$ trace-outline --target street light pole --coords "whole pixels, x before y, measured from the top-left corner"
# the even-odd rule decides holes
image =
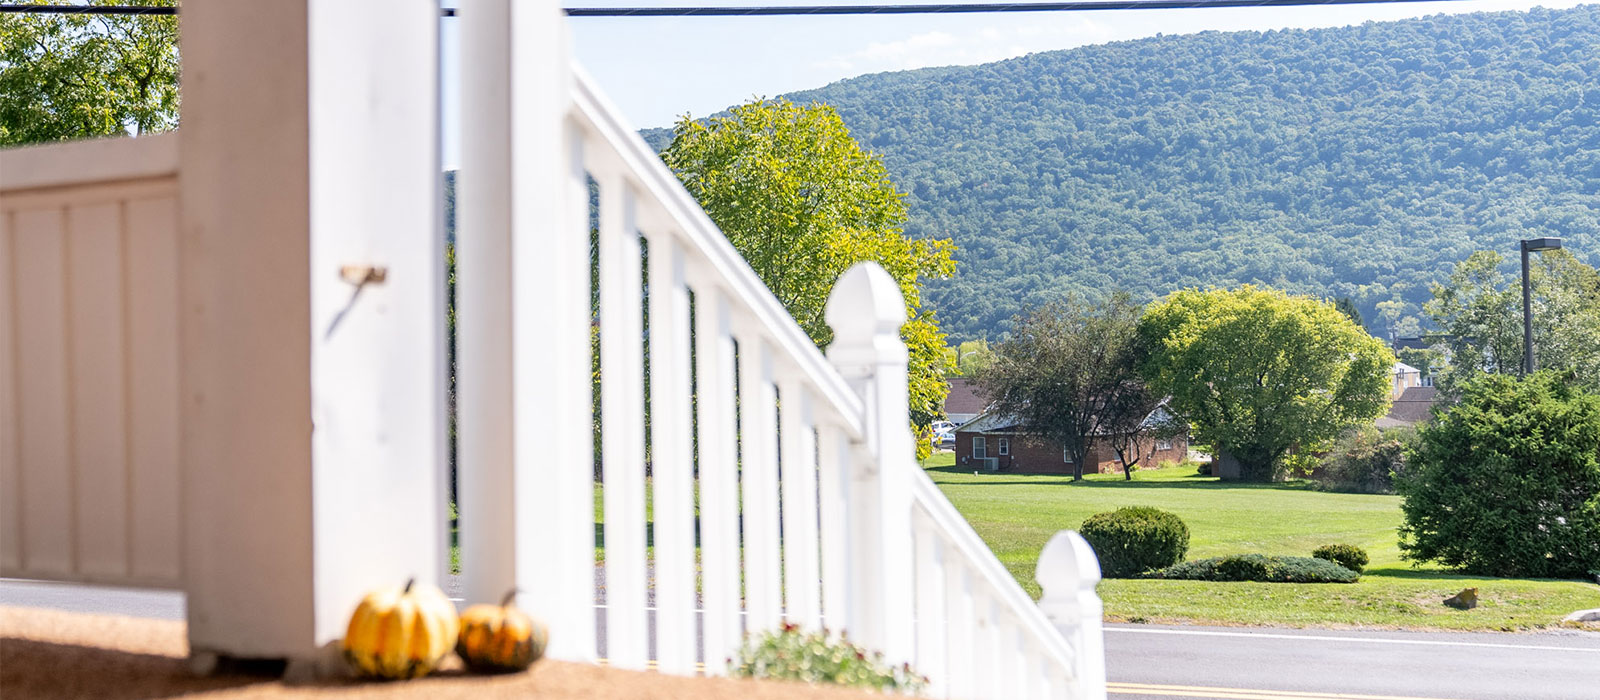
[[[1558,249],[1562,248],[1562,238],[1542,238],[1521,240],[1519,244],[1521,255],[1522,289],[1524,340],[1523,375],[1529,375],[1536,371],[1536,365],[1533,347],[1533,337],[1531,319],[1531,288],[1529,263],[1530,253]]]

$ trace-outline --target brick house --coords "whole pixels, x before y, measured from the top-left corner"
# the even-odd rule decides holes
[[[1038,441],[1029,439],[1015,418],[985,413],[957,429],[954,449],[958,465],[969,466],[978,471],[986,469],[1018,473],[1069,474],[1074,471],[1071,456],[1059,443],[1042,444]],[[1180,461],[1188,455],[1188,436],[1186,432],[1177,436],[1160,438],[1152,434],[1139,438],[1139,465],[1147,467],[1165,461]],[[1122,473],[1122,463],[1108,441],[1091,439],[1084,473]],[[1164,408],[1158,408],[1142,425],[1154,426],[1165,422],[1171,418]]]
[[[948,378],[948,392],[944,404],[944,411],[948,420],[958,426],[977,418],[987,406],[987,401],[977,392],[977,388],[969,378]]]

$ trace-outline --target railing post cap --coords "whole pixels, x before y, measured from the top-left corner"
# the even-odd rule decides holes
[[[898,335],[900,329],[909,318],[904,297],[897,283],[880,265],[874,262],[862,262],[855,265],[843,274],[832,290],[825,311],[825,320],[834,331],[836,343],[854,344],[865,343],[880,334]]]
[[[1043,590],[1043,598],[1049,598],[1053,595],[1074,595],[1077,590],[1092,590],[1102,577],[1097,556],[1090,545],[1079,533],[1069,530],[1063,530],[1056,533],[1048,542],[1041,553],[1036,569],[1036,579]]]

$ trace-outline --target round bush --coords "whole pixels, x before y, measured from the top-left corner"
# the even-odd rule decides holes
[[[1407,472],[1395,484],[1403,497],[1399,547],[1406,558],[1418,562],[1431,561],[1472,574],[1497,577],[1578,578],[1600,567],[1600,395],[1570,381],[1562,372],[1544,371],[1521,379],[1504,375],[1481,375],[1461,383],[1459,403],[1420,429],[1415,447],[1407,455]]]
[[[1353,545],[1343,544],[1330,544],[1319,547],[1312,552],[1312,557],[1335,563],[1359,574],[1363,571],[1369,560],[1367,553],[1360,548]]]
[[[1124,507],[1115,511],[1093,515],[1082,523],[1080,532],[1098,555],[1103,576],[1107,578],[1130,578],[1150,570],[1167,567],[1182,561],[1189,543],[1189,530],[1176,515],[1150,507]]]
[[[1240,554],[1186,562],[1144,574],[1142,578],[1219,581],[1247,581],[1273,583],[1355,583],[1359,578],[1359,573],[1339,565],[1319,558],[1280,556],[1256,554]]]

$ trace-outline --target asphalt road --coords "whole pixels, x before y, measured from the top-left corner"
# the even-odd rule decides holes
[[[1456,633],[1184,627],[1110,625],[1105,634],[1108,669],[1113,699],[1193,697],[1257,700],[1314,700],[1360,696],[1462,700],[1600,700],[1600,634],[1565,630],[1536,633]]]
[[[1105,634],[1111,700],[1169,700],[1173,698],[1245,700],[1600,700],[1600,634],[1566,630],[1517,634],[1310,630],[1112,625]],[[168,619],[184,618],[183,594],[0,579],[0,605],[54,608],[71,611]],[[596,620],[603,620],[604,607],[598,607]]]

